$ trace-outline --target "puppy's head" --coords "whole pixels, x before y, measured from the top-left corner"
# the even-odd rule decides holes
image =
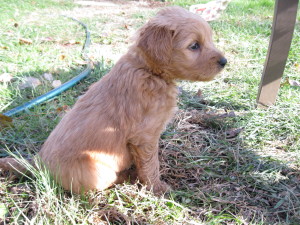
[[[155,67],[168,74],[174,79],[183,79],[197,81],[208,81],[213,79],[224,67],[227,62],[222,53],[217,49],[215,47],[212,41],[212,32],[207,22],[197,15],[189,12],[179,7],[169,7],[162,10],[151,20],[147,24],[141,28],[137,42],[137,46],[143,53],[150,67]]]

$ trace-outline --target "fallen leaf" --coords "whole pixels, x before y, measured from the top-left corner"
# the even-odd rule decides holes
[[[296,86],[300,87],[300,82],[295,80],[289,80],[289,84],[292,86]]]
[[[53,79],[54,79],[52,74],[50,73],[44,73],[43,76],[43,78],[49,81],[53,81]]]
[[[63,105],[62,107],[58,107],[56,110],[58,113],[64,111],[69,111],[71,108],[67,105]]]
[[[0,82],[5,82],[3,83],[7,82],[10,82],[12,79],[13,78],[11,74],[7,73],[4,73],[0,75]]]
[[[62,84],[60,80],[55,80],[52,82],[52,86],[55,88],[59,87],[60,85],[61,87],[61,83]]]
[[[2,46],[1,44],[0,48],[7,50],[9,48],[6,46]]]
[[[38,78],[32,77],[25,77],[23,81],[19,86],[19,87],[21,90],[27,88],[35,88],[41,84],[41,82]]]
[[[31,39],[19,38],[19,44],[22,44],[20,45],[25,44],[31,45],[32,44],[32,40]]]
[[[66,55],[63,55],[63,54],[59,56],[59,60],[61,60],[61,61],[65,59],[66,57]]]
[[[71,45],[81,44],[81,42],[80,41],[70,40],[66,42],[62,45],[68,46]]]
[[[11,117],[6,116],[2,114],[0,114],[0,124],[3,128],[4,127],[12,126],[12,121],[13,121]]]
[[[67,106],[69,105],[65,105],[63,106],[56,109],[56,110],[58,114],[58,116],[62,118],[67,112],[71,110],[71,107]]]

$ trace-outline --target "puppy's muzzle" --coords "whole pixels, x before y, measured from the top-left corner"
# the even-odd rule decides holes
[[[227,59],[224,57],[222,57],[218,62],[219,64],[222,68],[226,66],[225,65],[227,64]]]

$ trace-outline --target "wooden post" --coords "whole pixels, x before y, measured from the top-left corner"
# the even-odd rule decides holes
[[[276,4],[275,6],[271,37],[267,57],[265,63],[262,77],[257,98],[257,106],[262,108],[268,106],[272,105],[275,103],[281,80],[290,48],[291,43],[296,19],[298,4],[299,0],[276,0]]]

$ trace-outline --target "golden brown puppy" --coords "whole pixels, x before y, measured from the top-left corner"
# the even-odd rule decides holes
[[[129,50],[116,64],[109,73],[96,83],[92,85],[83,97],[79,99],[72,109],[60,122],[47,139],[38,155],[57,180],[66,189],[76,193],[93,189],[101,190],[126,180],[130,174],[129,168],[135,165],[138,179],[158,194],[168,191],[168,185],[160,180],[158,154],[158,143],[160,135],[176,110],[176,104],[177,90],[175,82],[178,79],[197,81],[211,81],[217,73],[221,71],[226,64],[226,60],[220,51],[216,49],[212,41],[212,32],[208,24],[198,16],[178,7],[170,7],[162,10],[152,19],[139,30],[136,41]],[[0,163],[5,168],[4,158]],[[11,159],[9,163],[15,163]]]

